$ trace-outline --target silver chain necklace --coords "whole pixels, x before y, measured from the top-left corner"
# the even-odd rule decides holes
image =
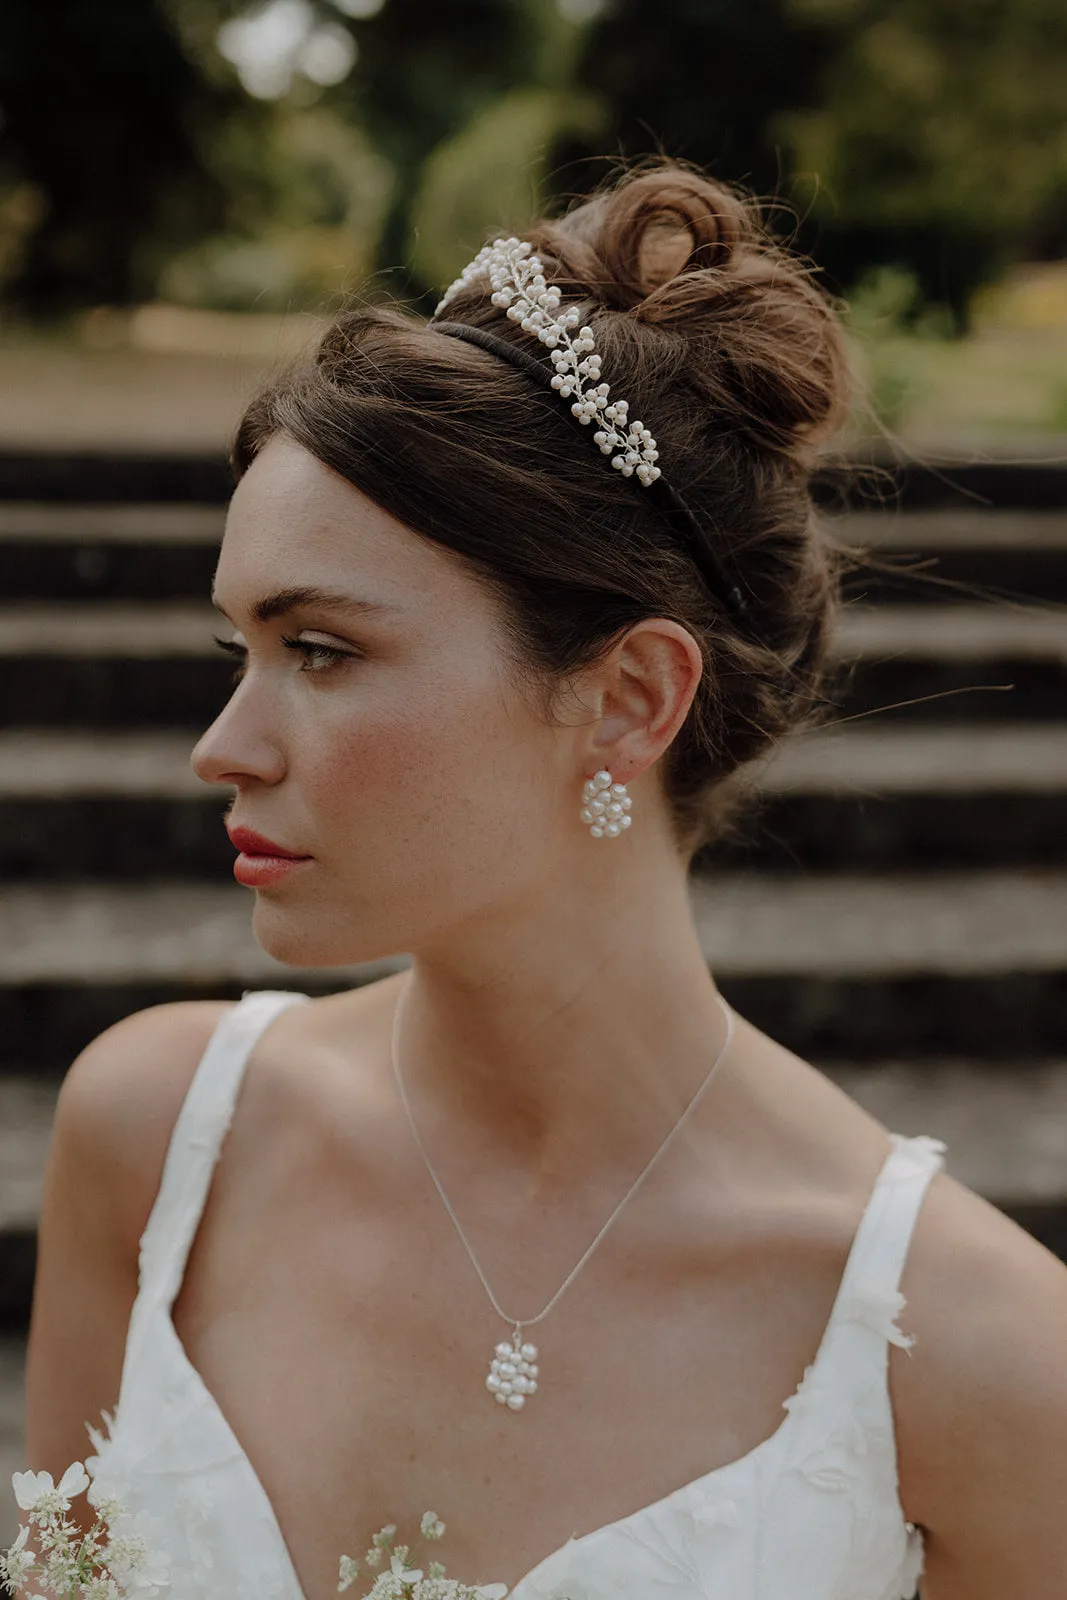
[[[512,1318],[502,1311],[427,1154],[417,1129],[400,1072],[397,1051],[400,1013],[411,982],[409,978],[394,1009],[391,1048],[391,1061],[402,1103],[414,1137],[428,1171],[496,1313],[513,1327],[512,1343],[497,1343],[485,1385],[497,1402],[513,1411],[521,1410],[528,1396],[536,1393],[538,1386],[537,1345],[522,1340],[522,1329],[540,1322],[553,1308],[589,1258],[627,1202],[636,1191],[687,1119],[704,1093],[725,1056],[733,1035],[735,1015],[720,995],[715,995],[727,1018],[726,1037],[707,1075],[672,1129],[549,1302],[537,1316],[522,1320]]]

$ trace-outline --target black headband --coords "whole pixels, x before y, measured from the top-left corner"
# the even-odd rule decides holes
[[[748,616],[749,605],[738,583],[725,569],[708,545],[700,522],[676,490],[661,476],[639,490],[671,525],[712,591],[732,615]],[[531,376],[544,387],[549,388],[552,374],[547,367],[530,352],[479,327],[457,322],[431,320],[429,326],[436,331],[459,338],[495,354]]]

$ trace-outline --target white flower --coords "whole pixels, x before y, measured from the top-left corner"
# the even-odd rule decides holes
[[[21,1509],[45,1516],[70,1509],[70,1498],[85,1491],[90,1481],[82,1462],[76,1461],[67,1467],[57,1487],[50,1472],[14,1472],[11,1482],[17,1502]]]
[[[376,1579],[366,1600],[408,1600],[401,1579],[392,1573],[382,1573]]]
[[[108,1492],[95,1481],[89,1487],[86,1497],[89,1504],[93,1506],[100,1518],[110,1524],[115,1523],[125,1513],[122,1501],[113,1493]]]
[[[0,1555],[0,1578],[4,1579],[17,1590],[30,1570],[36,1564],[36,1554],[31,1550],[23,1550],[29,1534],[29,1524],[23,1524],[17,1538],[4,1555]]]
[[[438,1518],[434,1512],[427,1510],[423,1515],[420,1526],[421,1533],[426,1538],[434,1540],[441,1538],[445,1531],[445,1524]]]
[[[117,1526],[112,1528],[109,1542],[104,1551],[104,1557],[110,1570],[119,1582],[136,1594],[155,1594],[158,1588],[166,1586],[170,1580],[169,1563],[157,1544],[161,1530],[158,1520],[141,1507],[134,1515],[124,1514],[119,1517]]]
[[[355,1580],[358,1573],[358,1562],[349,1556],[342,1553],[339,1566],[339,1581],[337,1587],[337,1592],[343,1592],[349,1588]]]

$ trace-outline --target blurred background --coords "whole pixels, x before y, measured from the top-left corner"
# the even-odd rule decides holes
[[[864,387],[844,441],[847,463],[819,480],[826,517],[871,557],[850,580],[834,648],[833,715],[766,762],[745,834],[698,859],[692,882],[697,921],[721,989],[750,1019],[828,1073],[893,1129],[945,1138],[949,1169],[1067,1260],[1067,8],[1057,0],[366,0],[9,0],[0,11],[0,1379],[0,1470],[28,1465],[21,1455],[21,1376],[40,1190],[55,1095],[71,1058],[93,1034],[132,1009],[176,996],[235,995],[251,985],[319,990],[381,976],[391,961],[339,974],[282,969],[254,946],[215,796],[189,774],[188,749],[226,696],[229,669],[213,652],[208,592],[228,491],[225,446],[244,399],[263,375],[304,347],[347,297],[395,300],[424,313],[489,235],[594,187],[619,159],[660,151],[694,160],[766,197],[771,225],[813,257],[843,307]]]

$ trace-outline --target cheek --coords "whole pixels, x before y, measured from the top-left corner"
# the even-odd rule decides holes
[[[543,816],[553,784],[546,732],[495,678],[449,662],[430,681],[422,678],[385,699],[368,692],[339,696],[313,724],[303,724],[300,788],[317,821],[339,834],[381,838],[391,832],[397,841],[423,841],[428,827],[442,849],[450,838],[469,839],[481,853],[487,835],[526,833],[533,813]]]

